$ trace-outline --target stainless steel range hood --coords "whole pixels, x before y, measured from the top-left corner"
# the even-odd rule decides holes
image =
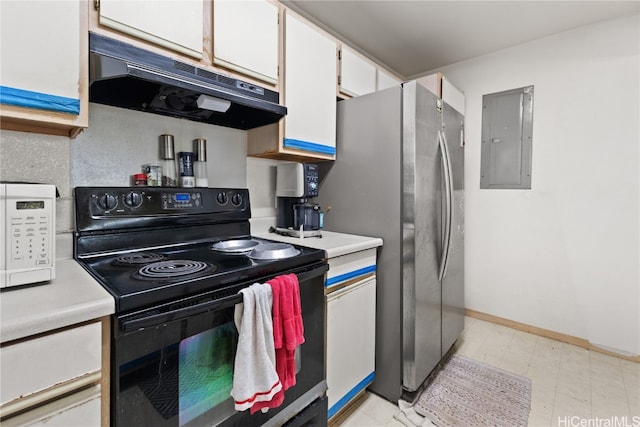
[[[277,122],[286,114],[287,108],[279,104],[279,93],[241,80],[232,78],[160,55],[139,48],[95,33],[90,33],[90,77],[89,100],[97,103],[186,119],[245,130]]]

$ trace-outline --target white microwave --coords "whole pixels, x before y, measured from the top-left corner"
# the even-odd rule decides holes
[[[56,210],[55,205],[56,191],[55,186],[44,184],[34,184],[2,183],[0,187],[0,288],[50,281],[55,278],[55,242]]]

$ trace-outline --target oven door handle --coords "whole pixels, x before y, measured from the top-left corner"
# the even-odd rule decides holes
[[[322,265],[313,267],[314,268],[310,269],[296,273],[299,283],[306,281],[323,274],[330,269],[328,263],[323,263]]]
[[[235,305],[242,302],[242,294],[238,294],[211,301],[208,301],[188,307],[181,308],[164,313],[157,314],[135,319],[123,321],[121,324],[121,330],[126,333],[144,329],[163,325],[170,322],[180,320],[203,313],[214,310],[221,310]]]
[[[168,312],[150,315],[140,318],[122,321],[121,326],[121,330],[126,333],[148,328],[160,326],[169,322],[180,320],[203,313],[214,310],[222,310],[243,302],[242,294],[238,293],[237,294],[213,300],[206,301],[198,304],[173,310]],[[296,273],[299,282],[301,283],[315,277],[323,274],[329,269],[328,264],[324,263],[322,265],[300,271]]]

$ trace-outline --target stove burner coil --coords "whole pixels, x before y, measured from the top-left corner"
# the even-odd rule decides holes
[[[166,260],[166,258],[164,255],[155,253],[148,252],[146,253],[141,253],[125,255],[119,257],[115,260],[115,264],[126,265],[137,265],[148,264]]]
[[[168,279],[181,277],[209,271],[215,270],[215,267],[204,262],[188,260],[168,260],[146,265],[140,268],[136,275],[143,279],[147,278],[152,279]]]

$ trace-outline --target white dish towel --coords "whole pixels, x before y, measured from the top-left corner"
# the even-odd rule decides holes
[[[270,401],[277,392],[281,390],[282,386],[275,368],[275,354],[272,317],[272,291],[270,285],[257,283],[239,291],[243,296],[243,303],[235,306],[234,320],[239,334],[238,343],[234,367],[233,385],[231,395],[235,401],[235,409],[239,411],[250,409],[256,402],[265,401]]]

